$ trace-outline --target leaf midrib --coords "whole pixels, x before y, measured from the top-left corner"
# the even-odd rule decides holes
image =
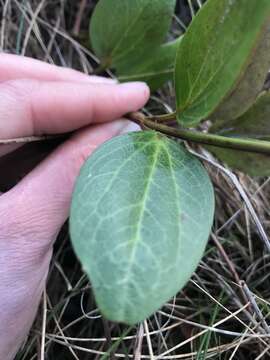
[[[144,194],[142,198],[141,203],[145,206],[142,206],[139,216],[137,228],[135,235],[133,239],[128,242],[134,242],[132,249],[129,259],[129,265],[127,270],[126,271],[126,275],[122,282],[128,284],[128,280],[134,263],[134,260],[138,245],[140,239],[141,227],[145,211],[146,206],[144,205],[147,203],[147,199],[156,168],[156,164],[157,164],[160,152],[162,145],[156,138],[155,143],[156,141],[155,157],[152,165],[149,171],[149,175],[148,178],[149,180],[146,185]],[[126,309],[124,305],[122,308],[122,312],[125,313]],[[124,295],[122,295],[123,303],[127,297]],[[125,293],[129,292],[128,291],[127,287],[125,285]]]
[[[143,72],[139,73],[139,72],[133,75],[123,75],[118,77],[118,79],[123,81],[124,80],[133,79],[140,77],[150,77],[152,78],[157,76],[160,75],[172,74],[173,72],[173,66],[172,68],[161,71],[151,72]]]
[[[180,205],[180,195],[176,180],[175,171],[173,165],[171,154],[168,150],[168,147],[164,145],[162,145],[167,155],[172,177],[172,181],[174,185],[175,194],[176,200],[176,205],[178,214],[181,214]],[[177,225],[178,233],[178,239],[180,240],[180,220]],[[178,254],[179,252],[179,247],[178,249]],[[178,244],[180,245],[180,241],[179,242]]]

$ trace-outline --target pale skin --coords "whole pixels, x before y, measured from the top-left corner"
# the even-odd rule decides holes
[[[34,319],[45,285],[55,239],[65,221],[68,217],[72,192],[76,178],[82,165],[87,157],[106,140],[128,131],[137,130],[136,126],[124,119],[120,120],[124,114],[140,109],[149,99],[149,89],[144,83],[133,83],[121,85],[100,77],[92,77],[73,70],[61,68],[34,60],[6,54],[0,54],[0,140],[43,134],[55,134],[75,131],[74,135],[60,146],[18,184],[9,191],[0,195],[0,359],[9,360],[14,358],[20,346],[26,337]],[[0,145],[0,157],[16,149],[19,145]]]

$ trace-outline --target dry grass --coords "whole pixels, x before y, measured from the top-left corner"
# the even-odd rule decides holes
[[[192,279],[178,295],[151,318],[136,327],[129,328],[108,322],[101,317],[95,305],[89,282],[82,272],[69,243],[67,227],[61,232],[56,245],[48,282],[47,291],[42,302],[38,316],[28,339],[17,356],[16,360],[53,359],[126,359],[130,358],[139,359],[266,359],[270,358],[270,329],[269,325],[270,301],[270,255],[265,246],[269,225],[269,179],[254,180],[241,174],[234,174],[219,164],[207,153],[200,149],[196,149],[198,156],[203,157],[215,185],[217,209],[213,232],[204,258]],[[0,38],[0,46],[2,50],[34,57],[45,61],[75,68],[89,74],[96,65],[95,56],[84,46],[87,36],[88,20],[95,2],[90,0],[0,0],[1,15]],[[173,107],[173,88],[169,85],[154,97],[148,107],[148,112],[158,112]],[[178,0],[182,11],[176,15],[171,34],[173,38],[186,27],[188,12],[193,13],[195,9],[183,11],[184,0]],[[190,5],[196,1],[186,1]]]

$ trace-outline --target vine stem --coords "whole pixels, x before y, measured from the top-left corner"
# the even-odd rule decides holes
[[[148,119],[156,122],[163,123],[169,123],[173,121],[176,121],[176,112],[171,112],[173,113],[163,114],[165,115],[150,116],[146,118]]]
[[[175,120],[175,113],[165,115],[148,117],[139,112],[133,112],[126,115],[126,117],[144,128],[151,129],[172,137],[192,142],[216,147],[255,153],[270,155],[270,142],[262,140],[235,138],[227,137],[219,135],[206,133],[182,128],[176,128],[163,124]],[[60,134],[56,135],[34,136],[0,140],[0,145],[17,144],[29,143],[30,142],[48,140],[63,137],[65,134]]]
[[[176,128],[168,126],[159,122],[155,121],[155,117],[147,117],[143,114],[139,112],[129,113],[128,118],[131,120],[144,127],[157,131],[166,135],[170,136],[184,140],[201,144],[230,149],[263,154],[270,154],[270,142],[261,140],[233,138],[212,134],[180,128]]]

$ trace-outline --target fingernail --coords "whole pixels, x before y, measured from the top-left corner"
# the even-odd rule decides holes
[[[128,93],[145,93],[145,97],[149,97],[150,94],[150,90],[147,84],[143,82],[128,82],[130,83],[126,83],[118,85],[124,91]]]
[[[115,134],[124,134],[130,132],[140,131],[141,130],[140,126],[133,122],[125,119],[120,119],[109,123],[111,127],[111,128]]]
[[[120,134],[123,134],[131,132],[136,132],[141,130],[140,126],[137,124],[131,121],[127,121],[126,119],[125,124],[125,126],[121,129]]]

